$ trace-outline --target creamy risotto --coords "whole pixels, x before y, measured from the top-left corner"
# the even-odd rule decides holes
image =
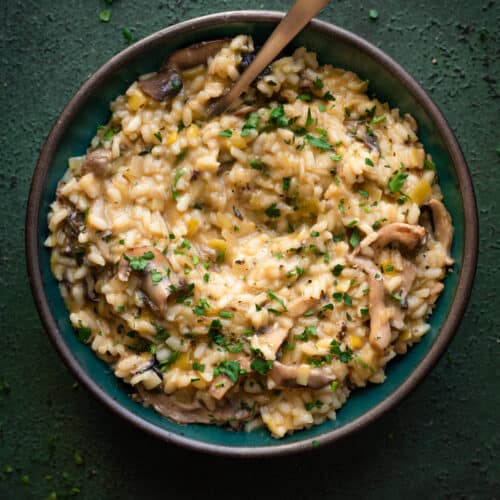
[[[99,127],[85,156],[70,158],[68,171],[60,182],[48,218],[52,271],[59,282],[77,337],[113,368],[114,374],[135,388],[134,398],[176,422],[214,424],[249,430],[265,425],[275,438],[334,418],[352,389],[385,382],[384,365],[417,341],[430,329],[427,319],[443,287],[442,281],[452,261],[450,254],[453,229],[438,186],[434,164],[418,139],[415,119],[367,96],[368,83],[349,71],[318,63],[316,55],[302,48],[273,62],[229,113],[208,119],[209,106],[235,81],[254,56],[253,40],[246,35],[234,38],[207,42],[172,53],[157,73],[142,76],[111,104],[111,121]]]

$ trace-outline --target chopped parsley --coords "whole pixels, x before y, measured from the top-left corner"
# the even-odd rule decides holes
[[[372,124],[378,124],[386,120],[386,116],[384,115],[380,115],[382,116],[372,118],[370,122]]]
[[[267,296],[271,299],[279,303],[282,307],[285,312],[289,311],[288,310],[285,304],[284,300],[277,296],[272,290],[268,289],[266,291]]]
[[[374,163],[373,162],[370,158],[366,157],[365,160],[365,164],[369,166],[374,167]]]
[[[332,149],[332,145],[322,137],[316,137],[312,135],[308,134],[305,137],[306,142],[311,146],[313,146],[323,150],[328,150]]]
[[[205,366],[204,364],[196,363],[198,362],[193,362],[192,365],[193,370],[202,372],[205,370]]]
[[[259,113],[251,112],[247,117],[240,134],[242,137],[246,137],[250,134],[251,130],[257,129],[259,123],[260,117]]]
[[[205,273],[203,276],[203,278],[204,282],[208,283],[210,278],[210,277],[209,273]]]
[[[361,239],[361,235],[358,229],[356,228],[354,228],[351,235],[349,239],[349,242],[353,248],[357,247],[359,244]]]
[[[346,267],[340,264],[336,264],[332,269],[332,273],[333,273],[335,277],[339,277],[342,271],[342,270]]]
[[[402,172],[397,172],[394,176],[389,179],[388,184],[389,189],[391,193],[400,193],[408,176],[409,175]]]
[[[143,272],[148,265],[150,261],[154,259],[154,254],[150,251],[144,253],[141,257],[133,257],[131,258],[124,254],[124,258],[129,262],[131,269],[137,272]]]
[[[432,160],[426,158],[424,161],[424,168],[425,170],[429,170],[436,171],[436,166]]]
[[[87,344],[90,339],[92,333],[90,328],[83,326],[81,319],[79,322],[79,326],[75,330],[78,340],[82,343]]]
[[[268,371],[272,368],[273,364],[273,360],[265,360],[262,358],[255,358],[251,363],[250,365],[251,369],[255,371],[261,375],[266,375]]]
[[[294,336],[295,339],[304,341],[308,341],[310,337],[317,337],[317,331],[316,327],[312,326],[307,326],[301,334],[298,334]]]
[[[362,197],[366,198],[369,198],[369,193],[366,191],[362,190],[358,190],[358,195],[359,193]]]
[[[318,89],[322,89],[324,87],[324,83],[318,76],[313,83],[315,88]]]
[[[310,411],[316,408],[320,409],[323,405],[323,403],[319,400],[314,401],[316,402],[306,402],[304,406],[307,411]]]
[[[230,129],[226,129],[221,131],[220,131],[218,135],[222,137],[232,137],[232,131]]]
[[[182,168],[177,171],[175,176],[174,181],[172,188],[172,196],[175,201],[177,201],[179,196],[178,191],[177,193],[176,187],[179,181],[186,171]]]
[[[232,312],[226,311],[221,311],[220,310],[219,315],[221,318],[230,319],[234,317],[234,314]]]
[[[341,161],[343,158],[343,156],[336,153],[331,155],[330,154],[330,159],[334,161]]]
[[[335,355],[342,363],[347,363],[352,360],[353,354],[352,350],[346,346],[344,351],[341,349],[341,345],[335,338],[330,344],[330,353]]]
[[[270,119],[277,127],[281,127],[283,128],[288,126],[290,121],[286,118],[283,104],[279,104],[274,108],[272,109],[270,115]]]
[[[150,270],[153,286],[157,286],[161,281],[163,277],[163,274],[155,269]]]
[[[281,210],[278,208],[276,203],[274,203],[269,206],[269,207],[265,209],[265,213],[268,217],[273,218],[277,218],[281,216]]]
[[[156,138],[161,144],[163,139],[160,131],[156,131],[158,132],[154,133],[155,138]]]
[[[283,191],[288,191],[290,187],[291,178],[287,177],[286,177],[282,179],[282,183]]]
[[[224,361],[219,363],[215,369],[213,373],[214,377],[215,377],[221,374],[226,376],[234,383],[236,383],[241,372],[241,368],[239,362],[235,361]]]
[[[308,107],[308,110],[306,122],[305,126],[308,127],[310,127],[314,122],[314,120],[312,116],[311,109],[312,108]]]
[[[99,20],[102,22],[109,22],[109,21],[111,17],[111,10],[109,9],[103,9],[99,14]]]
[[[377,20],[379,16],[379,14],[377,10],[375,9],[370,9],[368,14],[370,19],[373,20]]]

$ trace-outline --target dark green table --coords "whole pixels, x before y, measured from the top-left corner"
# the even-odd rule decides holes
[[[430,92],[456,132],[473,175],[481,219],[480,260],[470,306],[453,344],[431,375],[398,408],[358,434],[338,444],[300,456],[270,460],[239,461],[199,455],[157,441],[113,416],[76,384],[48,342],[34,307],[26,276],[23,239],[24,216],[29,183],[41,147],[54,120],[81,83],[108,58],[125,47],[123,28],[128,28],[135,40],[178,21],[213,12],[244,8],[286,10],[289,3],[281,0],[250,1],[116,0],[109,6],[102,0],[58,1],[50,0],[1,1],[0,40],[0,211],[1,229],[0,252],[0,499],[60,499],[72,494],[88,499],[183,498],[251,499],[382,498],[500,498],[500,388],[495,376],[499,373],[500,332],[498,286],[500,279],[499,193],[500,177],[499,89],[500,69],[500,6],[498,1],[450,2],[431,0],[408,2],[394,0],[363,2],[333,0],[320,17],[360,34],[393,56]],[[111,8],[110,22],[100,22],[99,11]],[[369,9],[377,9],[378,19],[370,19]]]

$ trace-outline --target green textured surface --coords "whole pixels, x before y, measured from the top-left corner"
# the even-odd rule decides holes
[[[22,254],[23,219],[29,181],[40,148],[54,119],[87,76],[123,47],[122,26],[132,27],[137,38],[176,22],[198,15],[241,7],[234,2],[212,2],[208,9],[193,2],[117,1],[112,5],[112,19],[105,25],[96,18],[105,3],[91,0],[70,6],[62,2],[9,2],[0,35],[1,50],[0,95],[4,124],[0,142],[4,160],[0,174],[2,221],[0,290],[2,323],[0,375],[11,385],[11,392],[0,394],[0,498],[44,498],[53,490],[60,497],[75,485],[81,488],[80,498],[134,498],[164,495],[173,498],[203,496],[220,498],[239,497],[310,498],[339,495],[347,497],[418,497],[426,493],[436,497],[495,498],[500,488],[498,420],[500,395],[494,374],[500,345],[495,307],[500,247],[496,214],[495,182],[500,181],[498,148],[500,140],[494,121],[498,115],[499,39],[500,8],[492,1],[456,7],[450,16],[450,7],[436,5],[429,0],[404,8],[395,2],[375,2],[362,8],[353,2],[334,2],[319,18],[330,20],[367,38],[403,64],[428,89],[456,132],[474,176],[481,221],[481,257],[471,305],[455,341],[432,375],[400,406],[367,429],[343,442],[304,456],[247,462],[202,456],[163,444],[119,421],[82,390],[72,388],[73,381],[45,338],[30,297]],[[285,2],[248,3],[245,8],[285,9]],[[378,21],[370,21],[367,9],[375,7],[379,12]],[[74,464],[75,451],[84,457],[84,465]],[[28,474],[30,485],[23,484],[23,476]]]

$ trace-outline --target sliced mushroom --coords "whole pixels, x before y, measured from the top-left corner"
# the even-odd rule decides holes
[[[239,423],[240,424],[253,418],[255,414],[255,410],[236,402],[228,402],[227,404],[217,405],[214,410],[210,410],[198,400],[194,399],[190,401],[180,401],[178,397],[160,392],[153,392],[147,390],[139,384],[136,388],[137,392],[133,397],[134,400],[143,404],[147,407],[152,407],[160,414],[178,423],[184,424],[193,423],[201,423],[206,424],[213,423],[218,425]]]
[[[160,101],[168,99],[173,97],[179,93],[183,85],[181,71],[198,65],[206,63],[208,58],[214,55],[227,43],[228,39],[219,39],[221,40],[206,41],[192,45],[174,52],[165,60],[159,72],[147,79],[139,83],[141,90],[147,95],[156,100]]]
[[[317,306],[317,305],[321,303],[321,299],[299,297],[291,301],[290,301],[287,307],[288,308],[289,316],[293,317],[297,317],[301,316],[306,312]]]
[[[168,297],[171,295],[173,282],[167,275],[167,269],[171,269],[170,263],[167,257],[153,247],[146,247],[137,247],[127,251],[121,257],[118,267],[118,278],[124,282],[128,281],[131,272],[135,272],[142,277],[140,288],[144,294],[148,297],[150,305],[154,311],[164,314]],[[153,258],[148,260],[147,264],[142,271],[134,271],[131,265],[132,258],[140,258],[150,252],[153,254]],[[161,277],[153,279],[153,272],[161,273]]]
[[[277,322],[276,321],[268,330],[261,334],[254,335],[251,339],[251,344],[254,349],[259,349],[266,360],[274,360],[279,349],[287,337],[290,327],[286,327]]]
[[[407,249],[412,250],[421,242],[426,233],[426,229],[422,226],[404,223],[390,223],[378,230],[377,237],[373,243],[372,241],[372,247],[376,249],[380,249],[393,242],[398,243],[406,247]]]
[[[385,306],[385,292],[382,278],[379,270],[375,264],[370,260],[360,257],[349,256],[347,259],[350,264],[360,269],[368,275],[369,293],[370,332],[369,339],[370,344],[378,351],[382,351],[389,346],[391,339],[391,334],[390,321],[392,313],[390,309]]]
[[[416,278],[417,274],[417,268],[413,263],[406,259],[403,260],[402,280],[399,295],[401,299],[401,306],[404,310],[408,307],[408,303],[407,299],[410,291]]]
[[[227,375],[223,374],[218,374],[213,380],[209,389],[209,392],[211,396],[218,400],[222,399],[225,395],[235,384]],[[240,367],[248,372],[251,370],[250,363],[246,357],[241,357],[235,360],[240,364]]]
[[[306,384],[299,383],[297,379],[300,377],[300,366],[294,365],[286,365],[278,361],[274,361],[273,365],[268,374],[278,386],[290,388],[302,388],[307,387],[313,389],[320,389],[324,387],[335,380],[336,377],[332,375],[326,375],[318,368],[309,368],[309,373]]]
[[[431,210],[432,215],[433,229],[435,239],[440,242],[447,254],[446,265],[452,265],[455,261],[451,258],[450,253],[453,235],[453,227],[450,215],[444,206],[442,202],[436,199],[432,199],[427,203],[427,207]]]
[[[94,175],[99,176],[103,175],[108,168],[112,158],[112,154],[110,150],[101,149],[97,149],[87,153],[81,167],[81,174],[84,175],[90,173],[94,173]]]

